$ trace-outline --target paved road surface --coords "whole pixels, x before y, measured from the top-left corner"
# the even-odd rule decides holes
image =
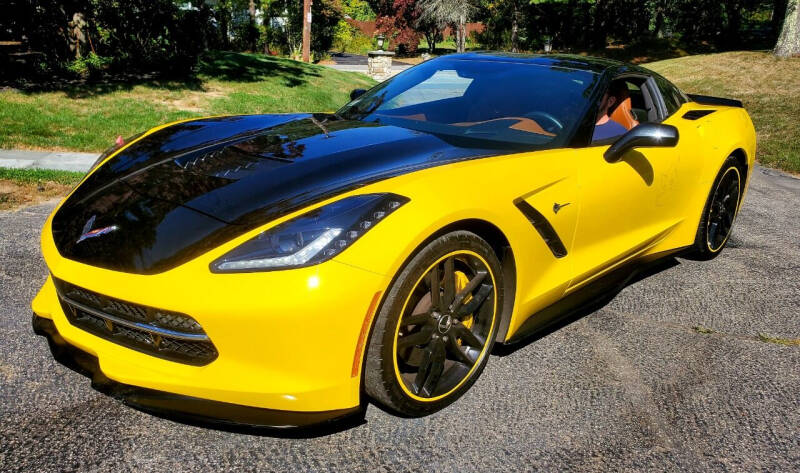
[[[29,302],[47,274],[38,252],[38,231],[53,204],[0,214],[0,443],[0,471],[208,471],[219,469],[249,471],[459,471],[588,470],[603,469],[783,471],[800,470],[800,348],[759,341],[758,334],[794,339],[800,338],[800,180],[758,169],[729,247],[718,259],[705,263],[678,260],[674,265],[626,288],[607,306],[512,353],[491,358],[484,375],[466,396],[444,411],[422,419],[398,419],[370,405],[363,425],[316,438],[279,438],[222,431],[177,423],[141,413],[91,390],[86,379],[52,361],[44,340],[31,334]],[[699,325],[715,331],[703,335],[692,328]]]
[[[34,169],[33,168],[84,172],[88,171],[99,156],[99,153],[59,152],[0,149],[0,167],[5,168]]]
[[[338,65],[363,66],[367,67],[368,61],[368,57],[366,56],[347,53],[332,53],[330,59]],[[392,67],[404,68],[409,67],[409,64],[395,60],[392,60]]]

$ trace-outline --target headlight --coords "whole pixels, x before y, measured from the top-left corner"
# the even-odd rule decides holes
[[[105,150],[92,165],[89,169],[88,172],[92,171],[102,162],[110,155],[118,150],[122,147],[134,140],[138,139],[143,133],[139,133],[124,140],[121,136],[118,136],[113,145]]]
[[[305,267],[323,262],[342,252],[376,224],[408,201],[409,199],[393,194],[368,194],[354,196],[337,201],[304,214],[263,232],[239,246],[213,262],[210,266],[211,272],[248,272]]]

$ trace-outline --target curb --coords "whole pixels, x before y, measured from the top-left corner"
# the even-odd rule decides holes
[[[17,150],[0,150],[0,167],[4,168],[21,169],[47,169],[80,172],[87,172],[99,156],[99,153],[58,152],[39,151]]]

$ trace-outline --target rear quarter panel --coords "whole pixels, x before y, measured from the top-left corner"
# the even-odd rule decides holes
[[[684,223],[665,241],[654,252],[692,245],[706,201],[716,176],[726,159],[738,150],[744,153],[747,163],[747,180],[752,173],[756,150],[756,134],[751,119],[744,108],[706,105],[690,102],[685,104],[674,114],[663,122],[676,126],[680,132],[678,172],[678,184],[675,190],[689,197],[685,199],[679,199],[684,207],[682,211],[685,216]],[[682,117],[691,110],[712,110],[715,112],[696,120],[689,120]]]

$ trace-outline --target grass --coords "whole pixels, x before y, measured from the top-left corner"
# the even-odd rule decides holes
[[[36,169],[12,169],[0,168],[0,210],[7,210],[30,205],[65,195],[73,187],[80,181],[85,173]]]
[[[800,58],[780,59],[766,52],[727,52],[715,54],[689,56],[650,63],[645,66],[665,76],[686,92],[741,99],[751,116],[758,134],[757,158],[761,164],[800,174],[800,98]]]
[[[350,90],[372,86],[375,82],[361,74],[339,71],[324,67],[265,55],[222,52],[214,52],[206,56],[201,63],[197,76],[183,81],[166,81],[147,79],[130,82],[67,85],[55,91],[0,89],[0,148],[91,151],[98,152],[108,147],[117,135],[128,136],[160,124],[186,118],[213,115],[335,110],[347,101]]]
[[[98,152],[106,148],[117,135],[128,136],[156,125],[180,119],[207,115],[334,110],[347,101],[348,92],[354,88],[366,87],[375,83],[362,75],[263,55],[217,52],[206,55],[196,77],[185,81],[143,80],[136,82],[68,86],[56,91],[36,91],[0,90],[0,148],[94,151]],[[648,67],[668,77],[687,92],[742,99],[754,122],[758,135],[758,159],[762,164],[800,174],[800,136],[797,132],[800,117],[800,59],[779,59],[766,52],[728,52],[724,53],[689,56],[648,63]]]
[[[70,186],[74,186],[81,180],[85,173],[77,172],[40,169],[16,169],[0,168],[0,180],[11,181],[20,184],[34,184],[46,181],[55,182],[55,183]]]
[[[763,342],[776,344],[788,346],[800,345],[800,339],[789,339],[773,337],[769,335],[762,333],[758,334],[759,339]]]
[[[702,325],[698,325],[693,327],[693,330],[698,333],[703,334],[710,334],[714,333],[714,330],[703,326]]]

